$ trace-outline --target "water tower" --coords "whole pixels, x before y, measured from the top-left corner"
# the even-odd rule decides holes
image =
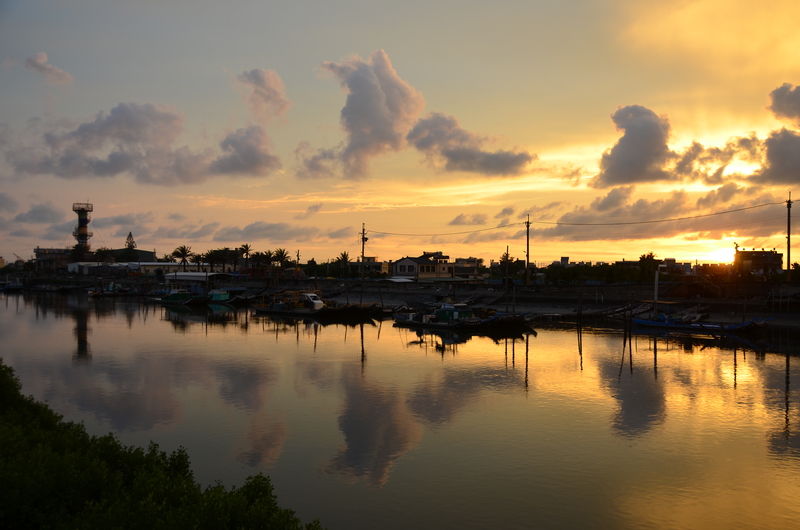
[[[73,231],[73,235],[77,241],[78,245],[82,246],[84,251],[88,252],[90,248],[88,241],[94,233],[88,231],[88,225],[91,219],[90,214],[93,210],[93,205],[90,203],[73,203],[73,211],[77,213],[78,217],[78,224]]]

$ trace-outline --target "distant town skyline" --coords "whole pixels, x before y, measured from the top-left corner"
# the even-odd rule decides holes
[[[453,257],[481,257],[487,264],[506,253],[525,259],[526,221],[530,218],[530,261],[615,261],[653,252],[660,258],[712,263],[733,261],[734,245],[786,252],[787,199],[800,180],[800,35],[796,28],[800,5],[789,0],[766,0],[756,5],[739,0],[636,2],[618,0],[459,2],[436,1],[378,5],[355,0],[280,4],[242,0],[233,5],[175,0],[156,2],[14,0],[0,5],[0,257],[32,257],[34,248],[74,246],[72,203],[93,203],[91,247],[120,248],[131,231],[139,247],[166,254],[183,244],[197,251],[250,244],[254,251],[282,248],[322,263],[344,252],[359,256],[362,223],[368,234],[366,255],[386,259],[441,249]]]

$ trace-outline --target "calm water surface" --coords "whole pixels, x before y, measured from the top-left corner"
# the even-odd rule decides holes
[[[752,351],[749,345],[636,336],[624,351],[622,332],[584,332],[579,353],[577,331],[539,329],[538,336],[498,341],[476,336],[463,343],[393,328],[389,322],[347,327],[277,322],[245,312],[181,313],[133,302],[23,295],[0,297],[0,332],[4,362],[14,367],[26,393],[45,401],[68,420],[82,421],[93,435],[114,431],[123,443],[143,445],[154,439],[165,451],[186,446],[199,482],[238,485],[249,475],[262,471],[270,476],[281,504],[295,510],[304,521],[319,518],[327,528],[795,528],[800,512],[800,357]]]

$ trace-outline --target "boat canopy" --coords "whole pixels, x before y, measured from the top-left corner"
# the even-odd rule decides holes
[[[228,273],[216,272],[173,272],[164,275],[164,279],[172,281],[199,282],[205,282],[209,280],[222,279],[230,278],[232,275]]]

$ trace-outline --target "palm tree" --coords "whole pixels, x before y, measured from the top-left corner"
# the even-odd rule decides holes
[[[193,253],[190,259],[192,263],[197,265],[197,272],[200,272],[201,266],[201,265],[204,261],[205,257],[205,254],[201,253]]]
[[[277,248],[274,252],[274,260],[278,263],[280,268],[284,268],[287,261],[288,263],[290,256],[287,250],[283,248]]]
[[[252,249],[250,245],[248,244],[242,244],[239,250],[240,250],[245,259],[245,273],[248,269],[248,259],[250,255]]]
[[[263,258],[267,266],[268,270],[268,272],[272,273],[272,264],[273,264],[275,260],[275,256],[273,252],[274,251],[268,250],[264,252],[263,253]]]
[[[205,260],[209,263],[210,272],[214,272],[214,267],[219,261],[219,250],[208,250],[204,255]]]
[[[350,260],[349,254],[346,250],[339,255],[337,260],[340,264],[342,269],[342,273],[343,277],[347,277],[348,267]]]
[[[173,250],[172,256],[180,260],[180,264],[182,264],[185,272],[187,271],[187,267],[188,261],[194,254],[191,250],[191,248],[184,245],[182,245]]]

